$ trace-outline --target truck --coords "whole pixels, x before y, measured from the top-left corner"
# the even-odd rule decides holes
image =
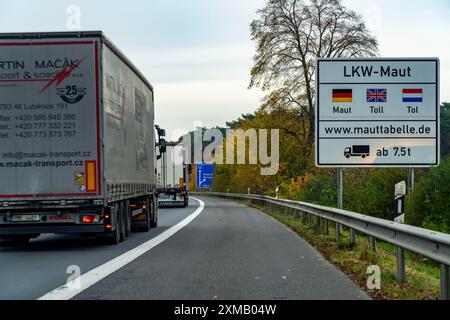
[[[188,166],[185,162],[185,148],[183,145],[172,142],[166,142],[166,153],[163,153],[161,158],[158,162],[158,187],[157,191],[158,195],[158,205],[160,208],[171,207],[187,207],[189,202],[188,189]]]
[[[100,31],[87,32],[26,33],[0,34],[0,240],[22,244],[45,233],[92,235],[114,245],[126,239],[132,230],[148,231],[158,223],[156,183],[156,152],[154,122],[154,88],[143,75],[117,47]]]
[[[351,147],[347,147],[344,152],[345,157],[348,159],[355,156],[358,157],[362,157],[363,159],[369,156],[370,156],[370,146],[368,145],[354,145]]]

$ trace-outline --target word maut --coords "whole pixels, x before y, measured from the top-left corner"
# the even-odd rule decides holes
[[[193,152],[186,152],[184,158],[186,163],[200,163],[200,162],[231,165],[237,164],[261,165],[261,175],[267,176],[277,174],[279,169],[279,129],[273,129],[269,130],[265,129],[250,129],[245,131],[241,129],[236,130],[230,129],[224,130],[212,129],[206,130],[196,130],[193,134],[184,135],[180,144],[184,150],[193,150]]]

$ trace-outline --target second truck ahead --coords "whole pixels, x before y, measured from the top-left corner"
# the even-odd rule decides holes
[[[169,207],[187,207],[189,202],[188,189],[188,169],[185,160],[185,150],[182,145],[175,143],[167,143],[166,153],[163,153],[161,158],[157,166],[159,186],[157,190],[158,196],[158,204],[160,208]]]
[[[127,58],[100,32],[76,32],[70,33],[0,34],[0,61],[3,67],[0,71],[0,212],[0,239],[23,243],[44,233],[67,233],[95,235],[115,244],[125,239],[133,226],[146,231],[157,225],[158,219],[156,184],[156,154],[154,124],[154,96],[152,86]]]

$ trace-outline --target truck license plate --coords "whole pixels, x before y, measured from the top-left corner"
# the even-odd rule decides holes
[[[15,215],[12,217],[12,221],[15,222],[36,222],[40,221],[40,216],[38,215]]]

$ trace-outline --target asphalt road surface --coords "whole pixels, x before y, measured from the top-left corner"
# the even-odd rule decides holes
[[[66,274],[68,266],[75,265],[80,267],[82,274],[120,255],[157,236],[187,217],[198,207],[198,202],[192,200],[188,208],[160,209],[158,227],[147,233],[134,233],[124,242],[116,246],[107,245],[99,243],[94,238],[81,238],[77,236],[57,235],[45,235],[31,241],[29,245],[16,247],[0,247],[0,299],[36,299],[60,286],[65,284],[70,274]]]
[[[319,253],[293,232],[270,217],[259,211],[234,202],[212,198],[201,198],[206,204],[204,212],[188,226],[162,244],[132,263],[80,294],[76,299],[367,299],[366,295],[347,277],[324,259]]]
[[[367,295],[356,286],[349,278],[328,262],[313,248],[289,229],[258,210],[230,201],[206,197],[201,199],[205,204],[205,208],[199,216],[174,235],[115,272],[81,292],[74,299],[289,299],[368,299]],[[118,246],[105,246],[96,244],[94,240],[62,236],[46,236],[33,241],[29,246],[14,248],[0,248],[0,299],[35,299],[51,291],[65,283],[67,278],[66,269],[68,265],[79,265],[84,273],[150,240],[187,217],[198,209],[198,201],[193,200],[187,209],[165,209],[160,211],[160,227],[145,234],[134,233],[131,238]]]

